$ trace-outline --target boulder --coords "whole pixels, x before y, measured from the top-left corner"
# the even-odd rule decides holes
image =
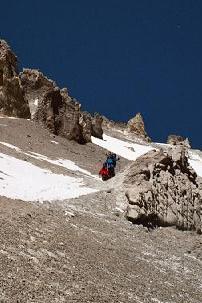
[[[8,45],[4,40],[0,40],[0,112],[5,115],[23,118],[30,118],[30,112],[28,103],[25,98],[23,89],[18,75],[17,68],[17,58],[11,50]]]
[[[172,225],[184,230],[195,230],[200,234],[202,231],[202,194],[200,182],[194,170],[189,165],[185,147],[178,146],[166,152],[162,150],[158,151],[152,151],[137,159],[130,167],[126,173],[124,181],[125,193],[128,200],[127,218],[134,223],[153,227],[156,226],[168,226]]]

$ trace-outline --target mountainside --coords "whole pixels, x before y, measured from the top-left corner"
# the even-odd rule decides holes
[[[186,140],[177,136],[171,136],[168,144],[153,143],[146,133],[143,120],[140,114],[126,124],[111,121],[97,114],[93,116],[86,112],[81,111],[81,105],[68,94],[67,90],[58,88],[56,84],[38,71],[26,69],[21,73],[17,73],[17,59],[6,43],[1,40],[0,49],[0,193],[0,237],[1,241],[0,256],[0,302],[79,302],[196,303],[201,303],[202,290],[202,151],[192,150]],[[120,158],[115,169],[117,175],[104,183],[98,174],[109,151],[117,154]]]
[[[66,137],[67,139],[74,140],[82,144],[91,141],[91,135],[97,136],[98,138],[102,138],[102,130],[101,126],[102,122],[102,117],[98,115],[92,117],[89,113],[81,111],[81,104],[71,97],[70,97],[66,88],[62,89],[59,88],[54,81],[50,80],[37,70],[25,69],[19,74],[17,70],[17,58],[4,40],[0,40],[0,110],[3,114],[25,118],[31,118],[39,122],[53,133],[59,135]]]

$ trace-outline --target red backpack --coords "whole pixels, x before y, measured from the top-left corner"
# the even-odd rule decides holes
[[[103,167],[99,172],[99,175],[104,176],[109,176],[109,172],[108,169]]]

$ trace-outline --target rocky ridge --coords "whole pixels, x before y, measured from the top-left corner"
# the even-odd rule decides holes
[[[102,118],[97,113],[93,118],[89,113],[81,111],[81,104],[71,97],[70,97],[66,88],[60,89],[55,82],[49,79],[37,70],[24,69],[20,76],[21,82],[25,92],[25,96],[29,103],[32,119],[40,123],[57,135],[59,135],[71,140],[74,140],[82,144],[87,142],[91,142],[91,134],[101,139],[103,134],[102,127]]]
[[[136,138],[148,142],[152,142],[146,132],[144,122],[140,112],[126,123],[111,121],[97,113],[93,116],[87,112],[81,110],[81,105],[76,99],[71,97],[66,88],[60,89],[55,82],[43,75],[43,73],[35,69],[24,69],[19,75],[17,68],[17,58],[8,45],[4,40],[0,40],[0,109],[1,113],[10,116],[25,118],[30,118],[38,122],[47,128],[53,133],[64,137],[68,139],[77,141],[79,143],[84,143],[91,142],[91,135],[102,139],[103,131],[102,125],[108,129],[114,128],[125,132],[125,134],[131,138]]]
[[[137,113],[134,117],[130,119],[127,123],[123,122],[117,122],[110,120],[107,118],[103,116],[103,127],[108,130],[112,130],[114,129],[116,131],[123,132],[125,136],[126,136],[131,139],[138,139],[143,141],[144,142],[151,142],[151,138],[148,135],[145,129],[145,124],[142,115],[139,113]]]
[[[50,130],[54,134],[59,135],[82,144],[91,141],[91,135],[101,138],[103,133],[102,126],[102,117],[97,114],[93,117],[89,113],[81,111],[81,104],[71,97],[70,97],[66,88],[60,89],[55,82],[44,76],[40,71],[32,69],[24,69],[22,73],[18,74],[17,69],[17,58],[4,40],[0,40],[0,112],[6,115],[23,118],[30,118],[40,123]]]

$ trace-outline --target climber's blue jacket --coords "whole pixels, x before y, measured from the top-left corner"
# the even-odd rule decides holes
[[[107,158],[106,162],[107,168],[111,168],[114,167],[114,162],[111,158]]]
[[[110,154],[108,157],[108,159],[111,159],[113,163],[113,167],[116,167],[116,163],[119,159],[119,157],[116,157],[118,156],[114,153]]]

